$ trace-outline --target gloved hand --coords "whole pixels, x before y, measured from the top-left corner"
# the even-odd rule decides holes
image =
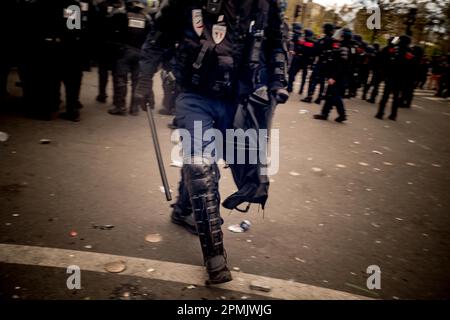
[[[137,106],[140,106],[143,111],[147,111],[147,106],[150,106],[152,110],[153,108],[154,110],[154,100],[153,95],[146,95],[140,94],[138,91],[137,93],[136,91],[134,100]]]
[[[274,93],[275,98],[277,102],[277,103],[282,104],[286,103],[289,97],[289,95],[288,91],[284,88],[278,88]]]

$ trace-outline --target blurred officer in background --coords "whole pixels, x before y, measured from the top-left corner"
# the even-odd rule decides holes
[[[380,102],[378,111],[375,117],[381,120],[383,119],[385,108],[390,96],[392,95],[392,104],[391,113],[388,119],[395,121],[397,117],[397,114],[400,103],[400,94],[409,80],[412,65],[413,65],[414,57],[409,47],[411,40],[409,36],[403,35],[399,37],[395,37],[387,47],[383,49],[383,62],[385,78],[385,84],[383,96]]]
[[[95,21],[95,33],[96,57],[98,65],[98,80],[99,90],[96,99],[98,102],[105,103],[107,98],[106,88],[107,88],[109,73],[110,71],[114,72],[115,60],[117,59],[118,49],[118,45],[113,42],[114,36],[114,27],[112,22],[114,15],[120,12],[124,13],[125,11],[123,0],[104,0],[97,4],[97,13]]]
[[[112,18],[112,23],[115,29],[115,38],[113,41],[121,45],[120,46],[114,70],[114,107],[107,112],[113,115],[127,115],[126,100],[127,93],[128,75],[131,74],[132,89],[131,100],[129,111],[130,115],[138,115],[139,111],[139,107],[135,100],[135,93],[139,72],[139,68],[140,50],[145,40],[151,29],[151,19],[149,15],[144,12],[145,4],[139,1],[133,0],[126,0],[126,12],[116,12]]]
[[[295,80],[297,74],[301,69],[301,82],[299,91],[299,95],[303,93],[304,87],[307,79],[308,69],[312,65],[316,52],[315,44],[313,39],[314,35],[310,29],[306,29],[301,37],[297,39],[293,38],[293,58],[289,70],[288,91],[292,92],[293,88],[293,84]]]
[[[333,38],[329,38],[321,44],[322,57],[326,62],[323,67],[323,73],[327,83],[327,88],[325,96],[325,102],[320,114],[313,115],[313,118],[319,120],[327,120],[330,112],[335,105],[338,115],[335,121],[340,123],[347,120],[345,108],[343,103],[342,96],[344,89],[345,74],[349,69],[349,63],[351,55],[352,42],[351,39],[351,31],[348,29],[344,29],[339,33],[340,40]]]
[[[332,50],[330,43],[334,43],[333,35],[335,28],[334,24],[326,23],[323,27],[324,36],[318,40],[315,45],[317,49],[318,58],[312,69],[312,73],[309,80],[309,85],[307,97],[306,97],[300,101],[310,103],[312,99],[316,87],[319,83],[320,88],[318,97],[314,102],[319,104],[323,98],[323,94],[325,87],[325,71],[328,67],[327,64],[331,61],[327,60],[331,57],[329,50]]]

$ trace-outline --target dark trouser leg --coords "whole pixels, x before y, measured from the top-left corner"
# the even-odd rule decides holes
[[[392,120],[395,120],[397,116],[398,110],[400,103],[400,91],[398,87],[395,86],[392,88],[393,98],[391,112],[390,116],[388,117]]]
[[[380,102],[378,111],[377,116],[378,117],[382,118],[384,115],[386,104],[392,91],[392,84],[389,83],[389,81],[386,81],[384,89],[382,98]]]
[[[314,93],[316,86],[319,81],[320,75],[320,67],[316,64],[313,68],[313,70],[310,77],[308,89],[308,97],[312,97]]]
[[[319,85],[320,83],[319,92],[319,98],[323,97],[323,95],[325,88],[325,77],[321,74],[319,78]]]
[[[117,60],[115,68],[113,83],[114,81],[114,104],[117,110],[124,112],[126,111],[126,97],[127,93],[128,71],[129,70],[128,63],[127,54],[125,53],[121,58]]]
[[[333,106],[336,106],[337,111],[339,116],[339,118],[344,119],[346,118],[346,114],[344,106],[341,95],[342,88],[336,83],[333,85],[329,85],[327,89],[325,104],[324,105],[321,113],[323,117],[328,118],[330,112]]]
[[[108,81],[108,64],[105,60],[105,58],[103,58],[99,61],[98,68],[98,72],[99,88],[98,97],[104,99],[106,99],[107,95],[106,93],[106,89]]]
[[[135,114],[139,113],[139,107],[136,103],[135,98],[135,93],[138,80],[139,72],[139,51],[136,50],[130,58],[130,67],[132,86],[132,93],[131,100],[130,113]]]
[[[365,100],[366,100],[367,93],[369,89],[372,84],[373,75],[370,82],[368,81],[369,75],[369,70],[365,70],[364,74],[362,76],[362,80],[363,90],[362,99]]]
[[[69,67],[65,73],[63,80],[66,92],[66,111],[69,113],[76,113],[78,109],[80,104],[79,99],[81,87],[82,77],[82,68],[81,64],[76,63]]]
[[[291,93],[293,89],[293,85],[297,74],[300,69],[300,59],[298,56],[294,56],[294,57],[292,60],[288,73],[289,78],[288,81],[288,85],[287,90]]]
[[[299,94],[302,94],[303,92],[307,77],[308,71],[308,67],[309,66],[305,65],[302,70],[301,86],[300,87]]]
[[[212,162],[211,155],[203,154],[212,141],[203,141],[203,137],[196,136],[196,126],[200,123],[202,132],[214,128],[219,130],[224,134],[226,128],[230,127],[234,112],[233,107],[219,100],[207,98],[197,94],[189,93],[183,93],[178,97],[176,109],[180,128],[185,129],[180,132],[189,132],[189,145],[183,144],[185,159],[183,167],[183,182],[189,196],[196,223],[204,260],[209,276],[208,284],[212,284],[226,282],[232,279],[226,264],[226,256],[223,241],[223,235],[221,229],[222,220],[220,216],[220,198],[218,186],[219,172],[216,164]]]

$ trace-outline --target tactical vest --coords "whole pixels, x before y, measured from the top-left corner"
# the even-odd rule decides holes
[[[135,48],[140,49],[146,38],[148,32],[150,20],[149,16],[141,12],[140,13],[132,12],[127,12],[127,25],[128,29],[126,41],[128,45]]]
[[[184,32],[184,38],[177,51],[177,65],[174,71],[182,86],[207,93],[212,93],[218,96],[225,96],[234,91],[237,79],[252,78],[251,73],[257,69],[261,62],[261,54],[262,46],[269,8],[269,0],[249,0],[245,1],[239,0],[230,1],[220,0],[206,0],[202,1],[194,1],[188,8],[190,16],[185,18],[190,19],[189,26]]]

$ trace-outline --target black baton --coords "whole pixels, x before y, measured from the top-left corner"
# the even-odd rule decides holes
[[[147,111],[147,116],[151,131],[154,146],[158,164],[161,177],[163,185],[166,198],[167,202],[172,200],[172,198],[166,174],[163,159],[161,153],[157,132],[151,107],[149,103],[146,103]]]

